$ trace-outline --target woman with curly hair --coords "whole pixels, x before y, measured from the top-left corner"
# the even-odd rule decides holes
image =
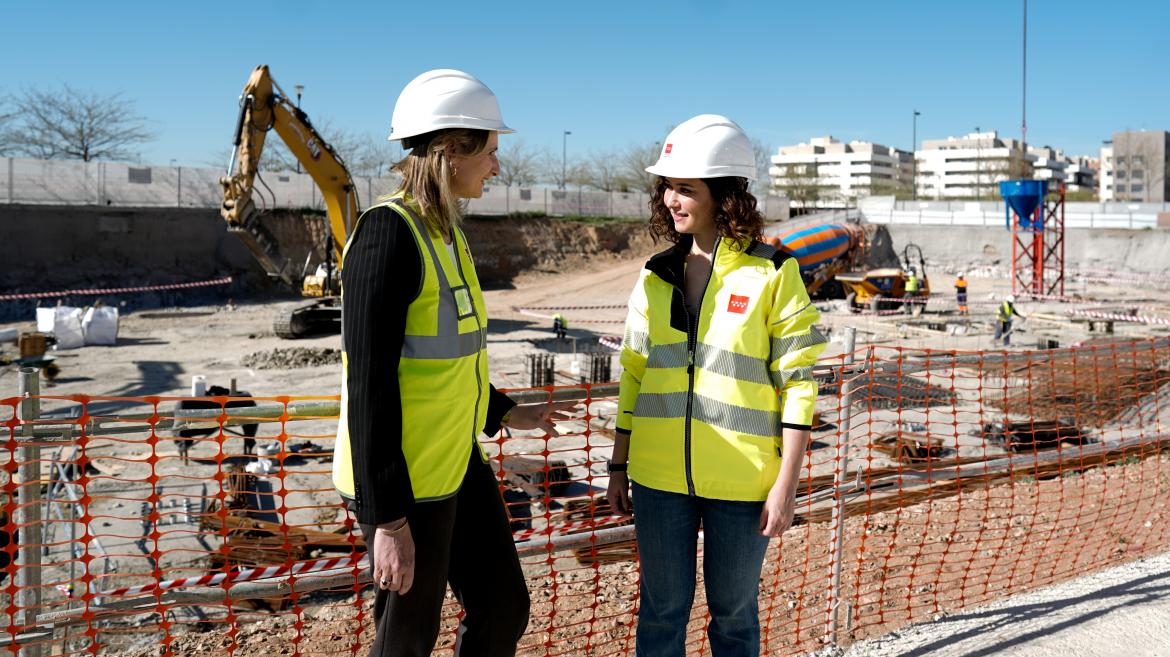
[[[624,338],[616,441],[609,469],[608,500],[618,513],[634,516],[641,567],[641,595],[637,635],[638,656],[684,656],[687,625],[694,597],[698,534],[703,531],[706,596],[711,619],[707,634],[715,657],[759,654],[758,588],[768,538],[779,536],[792,524],[797,488],[818,389],[810,370],[826,341],[814,326],[820,315],[808,299],[795,258],[760,241],[763,218],[747,186],[755,176],[755,160],[751,143],[737,124],[723,116],[700,114],[670,132],[656,164],[646,170],[659,176],[650,202],[652,235],[674,244],[648,261],[630,298]]]

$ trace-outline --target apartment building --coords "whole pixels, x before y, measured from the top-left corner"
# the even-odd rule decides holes
[[[1084,191],[1097,192],[1097,177],[1100,164],[1098,159],[1085,156],[1076,156],[1065,159],[1068,164],[1065,170],[1065,183],[1067,192],[1077,192]]]
[[[997,131],[984,131],[938,140],[924,140],[922,149],[915,152],[917,163],[916,185],[919,199],[945,200],[950,199],[999,199],[998,183],[1012,178],[1031,177],[1033,164],[1040,156],[1025,152],[1020,140],[999,137]],[[1043,176],[1063,175],[1063,167],[1058,165],[1054,149],[1041,149],[1045,166]]]
[[[912,156],[908,152],[878,144],[860,141],[842,142],[825,135],[794,146],[781,146],[770,159],[769,177],[773,192],[788,196],[793,207],[803,209],[847,207],[854,204],[858,198],[873,195],[909,195],[912,189]]]
[[[1114,170],[1112,141],[1108,141],[1100,150],[1099,160],[1100,164],[1098,171],[1098,199],[1103,202],[1114,200],[1114,178],[1113,174]]]
[[[1112,141],[1113,191],[1112,200],[1134,202],[1165,202],[1170,200],[1170,177],[1167,170],[1170,163],[1170,131],[1136,131],[1114,132]]]

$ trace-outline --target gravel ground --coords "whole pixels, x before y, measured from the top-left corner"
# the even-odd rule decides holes
[[[945,657],[949,656],[1076,657],[1164,657],[1170,653],[1170,552],[1118,566],[1056,585],[1017,595],[930,622],[907,627],[878,638],[858,642],[844,652],[829,649],[815,653],[818,657]]]

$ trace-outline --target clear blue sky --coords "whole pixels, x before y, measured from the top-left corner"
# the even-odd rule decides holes
[[[1021,0],[752,2],[676,0],[672,2],[357,2],[301,0],[222,2],[94,2],[26,0],[5,3],[0,93],[65,84],[102,93],[124,92],[160,135],[141,152],[146,163],[204,165],[226,159],[240,91],[254,65],[267,63],[285,90],[304,84],[304,110],[351,132],[383,138],[397,93],[415,75],[430,68],[461,67],[485,81],[499,96],[505,118],[529,143],[560,153],[562,130],[570,130],[569,156],[659,140],[670,126],[701,112],[726,113],[771,148],[826,134],[908,148],[911,141],[911,112],[919,109],[918,140],[963,134],[978,126],[1018,138],[1020,121]],[[1031,0],[1029,9],[1028,142],[1063,148],[1067,154],[1094,154],[1114,130],[1170,128],[1170,1]]]

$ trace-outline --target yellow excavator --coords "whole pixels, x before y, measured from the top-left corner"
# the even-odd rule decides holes
[[[341,315],[339,274],[342,266],[342,254],[347,237],[359,214],[358,200],[351,175],[340,157],[311,124],[306,114],[297,107],[272,78],[267,65],[261,65],[254,70],[243,90],[233,143],[234,148],[226,176],[221,179],[223,199],[220,211],[232,232],[240,236],[268,274],[300,289],[303,296],[313,299],[281,311],[274,320],[274,332],[281,338],[296,338],[318,333],[339,332]],[[294,263],[282,255],[274,236],[260,221],[260,213],[251,197],[267,133],[274,129],[319,188],[326,205],[325,261],[318,271],[301,279]]]

